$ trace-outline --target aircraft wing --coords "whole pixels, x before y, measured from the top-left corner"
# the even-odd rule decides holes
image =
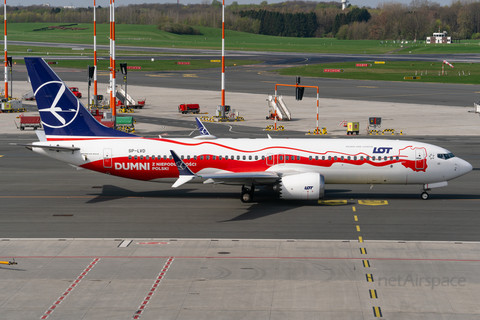
[[[250,172],[228,173],[201,174],[196,175],[206,180],[203,182],[206,184],[210,183],[223,184],[232,184],[249,185],[254,184],[261,185],[274,183],[280,179],[280,175],[274,172],[264,171],[266,172]]]
[[[251,172],[229,173],[230,172],[207,174],[197,174],[193,173],[178,155],[172,150],[170,150],[172,156],[179,171],[179,177],[172,187],[176,188],[192,180],[197,177],[204,179],[205,184],[213,183],[218,184],[249,185],[253,184],[262,185],[274,183],[280,179],[279,174],[267,171],[261,172]]]

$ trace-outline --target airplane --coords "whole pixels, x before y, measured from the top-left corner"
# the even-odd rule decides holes
[[[212,136],[198,118],[197,123],[201,133],[200,137],[183,139],[147,138],[105,127],[95,119],[42,58],[26,57],[25,61],[44,129],[35,131],[40,141],[22,145],[35,152],[83,168],[114,176],[153,182],[170,182],[174,188],[196,181],[206,184],[224,184],[241,186],[241,202],[252,202],[255,188],[265,187],[278,193],[281,199],[292,200],[315,200],[325,198],[325,184],[381,184],[418,185],[422,186],[421,199],[429,199],[428,191],[434,188],[447,186],[449,180],[462,176],[472,170],[472,164],[455,156],[450,151],[438,146],[414,141],[363,139],[273,139],[269,136],[264,139],[223,139]]]

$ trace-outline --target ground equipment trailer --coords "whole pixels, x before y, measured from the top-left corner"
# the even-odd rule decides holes
[[[35,130],[41,128],[41,123],[40,116],[27,116],[24,115],[20,116],[20,124],[19,128],[20,130],[24,130],[26,128],[33,128],[33,130]]]

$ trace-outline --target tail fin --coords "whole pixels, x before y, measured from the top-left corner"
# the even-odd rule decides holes
[[[32,57],[27,57],[25,61],[28,73],[36,100],[41,119],[47,140],[89,138],[106,138],[135,137],[134,135],[112,129],[100,124],[73,94],[66,85],[56,74],[42,58]]]
[[[196,123],[201,135],[199,136],[193,137],[196,139],[208,140],[217,139],[217,137],[210,134],[206,127],[204,125],[198,117],[196,117]]]

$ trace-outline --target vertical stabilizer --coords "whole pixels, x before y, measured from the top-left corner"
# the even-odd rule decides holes
[[[24,58],[31,83],[47,140],[90,138],[108,138],[135,137],[134,135],[122,132],[109,128],[99,123],[83,105],[73,94],[65,84],[42,58]]]

